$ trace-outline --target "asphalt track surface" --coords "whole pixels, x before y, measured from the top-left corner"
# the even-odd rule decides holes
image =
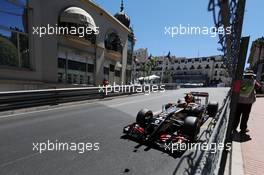
[[[151,109],[154,113],[160,111],[163,103],[174,102],[183,97],[184,93],[192,90],[209,92],[210,96],[209,101],[217,101],[221,104],[229,89],[227,88],[197,88],[195,89],[182,89],[167,91],[163,93],[155,93],[148,95],[134,95],[95,101],[91,102],[87,101],[80,103],[52,109],[41,110],[6,116],[0,116],[0,175],[66,175],[70,174],[75,175],[102,175],[111,174],[115,175],[122,174],[154,175],[189,174],[194,173],[187,167],[191,167],[196,154],[193,150],[188,150],[181,155],[177,156],[172,156],[162,151],[142,145],[130,140],[122,139],[122,130],[124,126],[135,121],[136,114],[142,108],[146,108]],[[47,143],[48,140],[54,143],[58,142],[65,143],[90,143],[94,145],[88,148],[93,150],[78,153],[78,151],[45,151],[41,153],[33,149],[33,143]],[[206,132],[210,119],[202,127],[199,141],[207,140],[208,135]],[[97,145],[93,144],[100,143]]]

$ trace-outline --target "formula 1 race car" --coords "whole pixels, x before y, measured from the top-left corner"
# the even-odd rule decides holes
[[[162,148],[164,148],[168,145],[172,144],[185,143],[195,142],[200,131],[200,128],[205,121],[210,117],[214,117],[218,111],[218,103],[208,103],[209,94],[205,92],[191,92],[187,93],[193,97],[193,101],[189,103],[185,103],[180,100],[176,103],[170,103],[163,105],[161,113],[153,115],[152,111],[147,109],[143,109],[139,111],[136,118],[136,122],[127,126],[123,127],[123,132],[125,135],[137,140],[137,141],[149,143],[157,145]]]

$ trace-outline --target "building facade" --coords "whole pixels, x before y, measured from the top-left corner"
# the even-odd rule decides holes
[[[132,73],[132,77],[134,80],[138,77],[142,76],[143,75],[143,71],[139,69],[143,66],[142,65],[147,61],[149,55],[148,53],[148,49],[146,48],[142,48],[135,50],[133,53],[133,61],[132,65],[133,69]]]
[[[262,81],[264,81],[264,37],[263,37],[254,41],[252,44],[248,61],[249,65],[250,63],[250,68],[253,69],[257,76],[257,80]]]
[[[146,48],[141,48],[136,50],[135,50],[133,55],[137,62],[145,62],[149,55],[148,53],[148,49]]]
[[[120,12],[113,16],[97,4],[92,1],[74,0],[51,0],[47,1],[31,0],[24,0],[20,1],[0,1],[0,40],[1,44],[0,49],[0,86],[2,90],[32,89],[56,87],[65,87],[75,85],[88,85],[93,86],[101,84],[105,78],[111,83],[116,82],[117,84],[131,82],[133,48],[135,43],[135,38],[132,30],[130,26],[130,21],[129,17],[124,11],[123,1],[122,0]],[[66,28],[71,29],[75,27],[77,30],[74,32],[60,32]],[[78,29],[90,29],[89,34],[82,32]],[[45,34],[40,37],[39,32],[46,30]],[[10,9],[16,9],[11,12]],[[37,34],[36,28],[39,29]]]
[[[154,74],[160,77],[163,83],[202,83],[206,85],[216,84],[223,83],[227,86],[231,84],[231,79],[227,71],[223,62],[223,56],[219,55],[215,56],[202,57],[192,58],[180,57],[170,56],[169,58],[165,56],[151,57],[153,58],[146,57],[144,61],[139,62],[135,63],[136,71],[136,77],[138,78],[142,76],[148,76],[145,71],[144,66],[147,62],[151,61],[152,58],[154,63],[151,67],[151,74]]]

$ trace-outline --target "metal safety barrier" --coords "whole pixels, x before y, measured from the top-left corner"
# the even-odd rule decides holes
[[[225,138],[227,125],[229,116],[230,104],[230,91],[222,103],[222,104],[215,118],[210,121],[206,129],[200,133],[197,144],[203,145],[203,144],[208,146],[208,149],[192,149],[185,153],[180,158],[179,162],[174,170],[173,175],[181,174],[192,175],[218,175],[219,170],[221,161],[222,160],[223,150],[217,150],[219,149],[214,150],[210,149],[209,145],[216,145],[220,143],[225,143],[226,139]]]
[[[135,93],[130,90],[132,89],[127,88],[122,90],[122,92],[115,92],[111,89],[109,89],[107,94],[102,91],[101,87],[89,87],[85,88],[72,88],[54,89],[36,90],[18,91],[0,92],[0,111],[3,111],[16,109],[29,107],[33,107],[45,105],[56,105],[61,103],[77,101],[93,99],[97,99],[116,96],[123,95],[127,95]],[[106,90],[106,88],[103,89]]]
[[[231,149],[231,145],[228,146],[226,142],[226,133],[228,125],[229,116],[230,110],[230,105],[231,99],[230,101],[230,96],[229,94],[225,100],[224,105],[220,110],[220,114],[216,120],[217,120],[213,131],[208,142],[208,145],[215,145],[217,148],[215,152],[213,152],[210,149],[203,152],[201,161],[200,161],[195,174],[198,175],[218,175],[220,170],[220,166],[222,159],[223,152],[227,149]]]
[[[124,85],[91,87],[70,88],[50,89],[34,90],[20,91],[16,91],[0,92],[0,111],[3,111],[16,109],[29,107],[33,107],[45,105],[56,105],[61,103],[77,101],[93,99],[102,99],[102,98],[118,96],[123,95],[129,95],[133,94],[138,93],[152,92],[155,86],[155,90],[162,90],[160,85],[155,85]],[[138,91],[137,89],[142,89],[142,91]]]

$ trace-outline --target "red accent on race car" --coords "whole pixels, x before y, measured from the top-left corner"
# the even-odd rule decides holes
[[[171,138],[171,135],[167,134],[161,134],[160,136],[160,140],[165,142],[167,140]]]
[[[135,126],[134,129],[135,130],[141,133],[144,133],[145,132],[144,128],[143,128],[139,126]]]
[[[175,136],[175,138],[174,136],[172,140],[175,141],[180,142],[187,141],[187,139],[183,136]]]

